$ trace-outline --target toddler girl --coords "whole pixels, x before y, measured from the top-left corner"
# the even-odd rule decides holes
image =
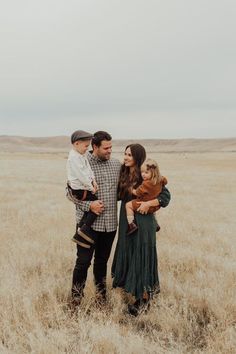
[[[138,198],[132,200],[126,204],[126,209],[128,224],[128,230],[127,235],[134,233],[138,228],[134,220],[134,212],[136,212],[140,205],[136,202],[144,202],[152,200],[159,197],[157,196],[162,192],[162,187],[167,184],[167,180],[165,177],[161,176],[160,172],[159,167],[155,160],[148,159],[141,165],[141,173],[143,180],[142,184],[136,189],[132,189],[132,194]],[[149,207],[148,213],[154,213],[161,207],[157,206],[158,207]],[[161,228],[157,225],[157,232]]]

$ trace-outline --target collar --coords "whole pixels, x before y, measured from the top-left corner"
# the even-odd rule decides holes
[[[93,154],[93,151],[91,150],[88,155],[90,160],[97,163],[105,163],[110,160],[102,160]]]

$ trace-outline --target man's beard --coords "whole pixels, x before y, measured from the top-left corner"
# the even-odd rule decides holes
[[[111,154],[107,155],[98,155],[99,159],[103,161],[106,161],[110,159]]]

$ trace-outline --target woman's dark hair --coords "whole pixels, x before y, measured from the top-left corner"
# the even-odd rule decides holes
[[[142,183],[141,170],[141,166],[145,160],[146,158],[146,153],[145,149],[142,145],[138,144],[131,144],[127,146],[126,145],[125,151],[129,148],[130,148],[132,156],[134,160],[135,164],[134,169],[132,173],[130,172],[130,168],[125,166],[125,164],[124,163],[121,167],[119,182],[118,191],[118,195],[120,199],[124,199],[130,195],[130,187],[135,188],[136,188]]]
[[[110,141],[112,140],[112,138],[110,134],[104,131],[99,131],[95,133],[94,134],[94,135],[91,142],[92,148],[94,144],[95,145],[98,147],[100,147],[103,140]]]

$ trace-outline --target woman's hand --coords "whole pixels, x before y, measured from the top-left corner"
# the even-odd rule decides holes
[[[140,205],[138,209],[136,210],[140,213],[143,214],[147,214],[148,211],[150,206],[149,201],[145,202],[138,202],[136,203]]]
[[[153,200],[145,202],[138,202],[136,203],[140,205],[138,209],[136,210],[140,213],[143,214],[147,214],[150,207],[158,207],[159,205],[159,201],[157,199],[153,199]]]

